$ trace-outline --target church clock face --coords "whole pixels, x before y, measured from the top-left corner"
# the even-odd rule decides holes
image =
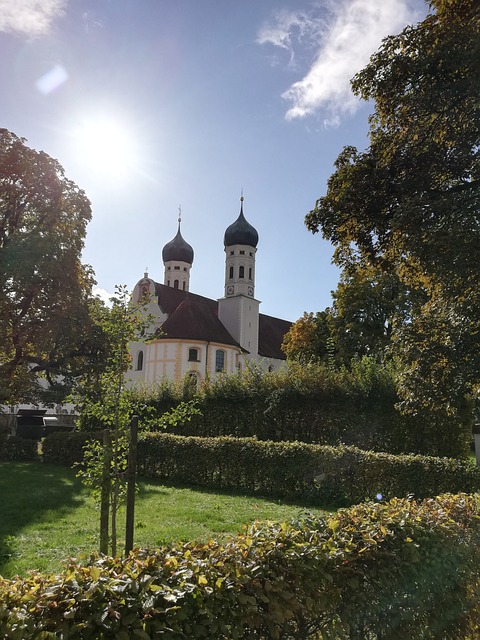
[[[253,287],[249,286],[251,287],[248,287],[248,295],[253,296]]]
[[[229,295],[233,294],[234,290],[234,287],[231,285],[230,284],[227,288],[227,294]]]

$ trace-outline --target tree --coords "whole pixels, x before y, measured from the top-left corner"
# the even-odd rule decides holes
[[[282,347],[283,350],[289,360],[297,360],[305,364],[309,362],[322,362],[327,363],[329,355],[329,346],[333,332],[331,310],[328,308],[323,311],[315,314],[305,312],[300,319],[294,322],[285,336]]]
[[[0,312],[2,320],[0,324],[0,402],[15,402],[27,396],[34,397],[39,390],[36,376],[43,375],[51,389],[56,389],[55,376],[63,375],[66,382],[71,376],[77,360],[88,354],[92,338],[90,331],[88,306],[93,280],[91,271],[82,265],[80,260],[87,224],[91,217],[90,203],[82,190],[65,177],[63,167],[46,153],[36,151],[26,146],[25,140],[4,129],[0,129]]]
[[[402,386],[405,402],[432,408],[444,407],[450,382],[455,381],[454,402],[461,403],[477,384],[480,361],[480,163],[480,75],[477,68],[480,55],[480,13],[477,0],[431,0],[435,12],[416,26],[407,27],[401,34],[387,38],[365,69],[354,78],[352,85],[358,96],[374,102],[375,109],[370,121],[370,146],[364,153],[347,146],[339,156],[325,196],[321,197],[306,218],[307,227],[315,233],[320,230],[336,246],[334,260],[343,267],[375,268],[398,277],[408,289],[424,291],[424,305],[393,338],[404,365]],[[472,352],[466,362],[461,360],[466,335]],[[424,384],[413,388],[414,381],[421,378]]]
[[[314,361],[350,368],[353,359],[369,356],[381,361],[388,360],[392,335],[411,320],[413,312],[424,300],[423,292],[417,290],[411,291],[399,279],[395,273],[384,273],[373,267],[362,267],[356,265],[344,269],[337,290],[332,292],[333,302],[332,306],[317,314],[306,313],[293,325],[285,337],[283,348],[288,358],[308,362]]]

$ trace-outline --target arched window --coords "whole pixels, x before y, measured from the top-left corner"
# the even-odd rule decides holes
[[[189,352],[188,360],[192,362],[199,362],[199,350],[195,348],[191,348],[190,347]]]
[[[143,364],[144,356],[143,351],[139,351],[137,355],[136,370],[140,371],[143,370]]]
[[[186,289],[186,283],[187,282],[183,281],[183,291],[187,290]]]
[[[179,281],[180,280],[176,279],[174,281],[174,288],[177,289],[179,288]]]
[[[221,350],[216,350],[215,366],[215,370],[216,372],[220,372],[224,371],[225,363],[225,351]]]
[[[252,269],[250,266],[249,271],[249,280],[252,280]]]
[[[244,266],[240,266],[239,269],[239,278],[244,278]]]
[[[229,271],[229,279],[233,279],[234,275],[234,267],[232,266],[230,266]]]

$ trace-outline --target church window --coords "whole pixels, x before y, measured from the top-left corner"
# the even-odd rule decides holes
[[[174,281],[174,288],[177,289],[179,288],[179,280],[177,279],[175,280]]]
[[[249,280],[252,280],[252,269],[250,266],[249,271]]]
[[[143,362],[144,356],[143,351],[139,351],[137,355],[136,370],[140,371],[143,370]]]
[[[182,269],[186,272],[187,271],[187,267],[185,267]]]
[[[183,281],[183,291],[187,290],[186,289],[186,283],[187,282]]]
[[[199,350],[195,348],[190,348],[189,351],[189,355],[188,360],[194,362],[199,362]]]
[[[234,267],[232,266],[230,266],[229,271],[229,279],[233,279],[234,275]]]
[[[225,364],[225,351],[221,350],[216,350],[215,369],[216,372],[221,372],[224,370]]]
[[[240,255],[245,255],[245,251],[243,250],[241,250],[239,251]]]
[[[174,270],[180,270],[180,266],[179,265],[175,265],[177,266],[174,266]]]
[[[167,286],[171,287],[169,286],[171,286],[171,282],[169,279],[167,282]]]
[[[239,278],[244,278],[244,266],[240,266],[239,269]]]
[[[171,267],[169,266],[167,266],[167,270],[170,271],[171,269]]]
[[[249,254],[252,258],[253,257],[253,253],[251,252],[249,252]]]
[[[230,251],[230,255],[234,255],[234,251],[232,251],[234,250]]]

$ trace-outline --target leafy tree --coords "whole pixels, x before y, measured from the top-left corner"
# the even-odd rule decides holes
[[[33,396],[38,392],[37,374],[43,375],[50,389],[56,390],[55,377],[61,374],[66,382],[72,376],[77,362],[88,353],[91,340],[88,305],[93,281],[91,271],[82,265],[80,260],[87,224],[91,216],[90,204],[83,191],[65,177],[63,167],[46,153],[36,151],[26,146],[25,140],[4,129],[0,129],[0,316],[0,402],[14,402],[28,395]]]
[[[333,318],[331,314],[331,310],[328,308],[321,312],[313,313],[305,312],[301,318],[293,323],[291,327],[285,336],[282,348],[289,360],[297,360],[304,363],[313,362],[327,362],[329,354],[329,345],[331,341],[333,329]]]
[[[409,290],[394,273],[383,273],[379,270],[370,266],[362,267],[356,265],[344,269],[337,290],[332,292],[333,306],[315,314],[307,312],[293,325],[285,337],[283,348],[288,358],[308,362],[315,361],[337,366],[351,366],[352,359],[357,359],[367,355],[381,361],[388,358],[387,349],[390,345],[393,333],[410,321],[414,311],[424,300],[425,296],[421,290]]]
[[[125,495],[125,472],[127,465],[128,437],[128,429],[134,410],[131,398],[125,388],[125,375],[130,365],[131,359],[128,347],[130,341],[137,340],[139,335],[143,335],[151,320],[145,312],[145,304],[135,305],[131,303],[129,292],[125,286],[116,287],[116,295],[111,298],[112,308],[107,307],[98,300],[94,312],[96,326],[101,330],[105,343],[104,357],[101,370],[87,371],[78,383],[72,399],[80,413],[80,428],[111,429],[111,449],[107,446],[108,451],[99,443],[94,441],[85,448],[85,462],[79,474],[91,489],[95,498],[108,501],[103,506],[106,512],[110,511],[111,542],[112,556],[117,554],[117,512]],[[102,498],[102,478],[105,456],[108,456],[107,471],[109,466],[113,485]],[[108,531],[104,531],[105,536],[102,542],[107,543]],[[101,551],[106,551],[105,545]]]
[[[480,56],[480,13],[477,0],[431,0],[434,12],[417,25],[408,27],[400,35],[388,37],[365,69],[354,78],[352,85],[356,94],[376,105],[370,120],[370,146],[364,153],[347,146],[339,156],[325,196],[321,197],[306,218],[307,227],[314,232],[320,231],[336,246],[334,260],[343,267],[375,268],[398,277],[408,289],[424,291],[426,298],[423,305],[393,338],[404,365],[402,392],[406,403],[414,407],[444,408],[447,396],[458,410],[466,395],[477,385],[480,362],[480,262],[479,258],[480,226],[480,76],[477,69]],[[464,361],[466,343],[470,349]]]

